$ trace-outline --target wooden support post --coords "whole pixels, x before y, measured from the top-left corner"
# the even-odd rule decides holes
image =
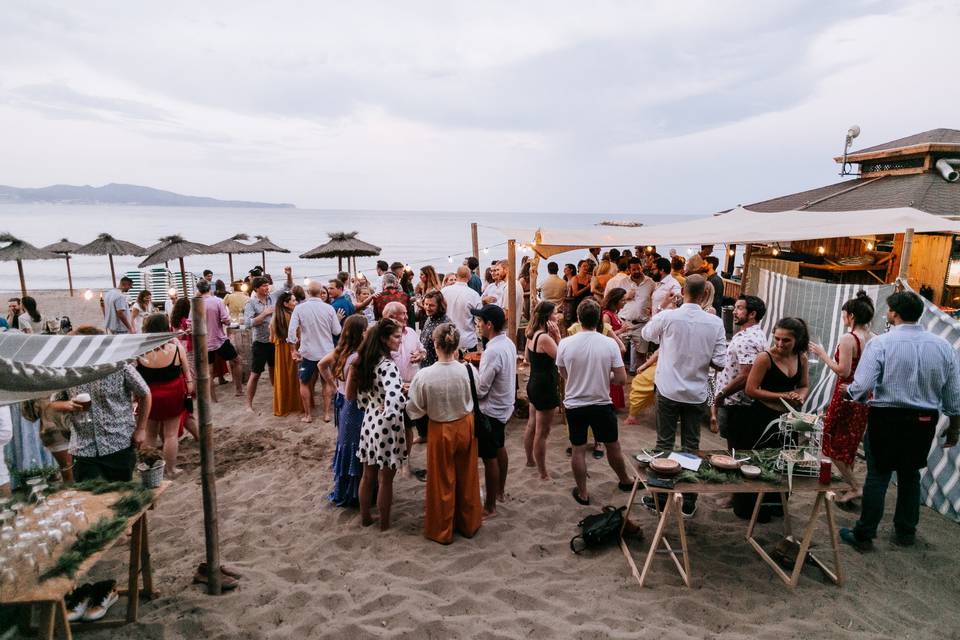
[[[179,263],[181,271],[181,281],[183,289],[183,296],[189,298],[190,294],[187,284],[187,279],[183,257],[179,257]]]
[[[113,254],[108,254],[109,263],[111,272],[112,284],[113,288],[117,288],[117,283],[115,274],[115,270],[113,258]]]
[[[265,251],[262,251],[261,253],[262,263],[262,267],[264,272],[266,272],[265,255]]]
[[[202,297],[198,295],[192,299],[192,334],[196,375],[197,403],[197,417],[199,421],[202,495],[204,518],[205,548],[208,573],[208,592],[212,595],[219,595],[221,591],[221,578],[219,552],[219,542],[213,438],[210,405],[210,370],[207,358],[207,337],[204,302]]]
[[[510,238],[507,244],[507,256],[508,264],[507,301],[506,305],[507,311],[507,324],[508,336],[515,345],[517,341],[518,315],[520,311],[516,309],[517,285],[516,241]]]
[[[908,282],[909,263],[910,259],[913,241],[914,229],[909,227],[904,234],[898,274],[898,279]]]
[[[25,297],[27,296],[27,291],[25,283],[24,271],[23,270],[22,261],[18,258],[17,263],[22,296]]]
[[[233,262],[232,257],[233,253],[228,253],[229,270],[230,276],[230,281],[232,284],[235,280]]]
[[[66,265],[68,277],[68,281],[70,296],[73,297],[74,295],[74,290],[72,282],[72,275],[70,263],[70,257],[68,253],[65,258],[66,260]]]
[[[342,267],[343,256],[339,256],[338,254],[338,272],[342,271],[343,270]]]
[[[533,318],[533,311],[538,303],[539,299],[537,286],[538,278],[538,267],[540,260],[540,255],[535,253],[531,260],[529,280],[529,299],[530,309],[529,318]]]
[[[749,293],[748,288],[748,272],[750,259],[752,252],[752,245],[748,243],[745,245],[744,258],[741,280],[741,293],[745,295]]]
[[[472,255],[479,260],[479,250],[478,231],[478,227],[477,223],[471,223],[471,243]],[[477,271],[479,274],[479,266]]]
[[[732,276],[735,266],[736,248],[737,244],[729,244],[725,247],[727,248],[725,264],[725,270],[728,275],[728,277]]]

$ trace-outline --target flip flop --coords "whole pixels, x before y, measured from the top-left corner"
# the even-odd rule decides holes
[[[234,568],[228,565],[220,564],[220,572],[225,575],[230,576],[237,579],[242,578],[242,574]],[[200,562],[196,571],[206,574],[207,572],[207,562]]]
[[[421,482],[426,482],[427,478],[427,469],[418,469],[413,471],[413,475]]]
[[[221,571],[221,591],[228,591],[236,589],[239,585],[239,581],[237,579],[227,575]],[[193,583],[196,584],[208,584],[208,578],[207,573],[198,571],[194,574]]]
[[[579,495],[578,488],[574,487],[572,490],[572,495],[576,502],[582,505],[586,506],[590,505],[590,498],[584,499]]]
[[[595,459],[602,459],[604,455],[604,451],[601,449],[594,449],[592,454]]]

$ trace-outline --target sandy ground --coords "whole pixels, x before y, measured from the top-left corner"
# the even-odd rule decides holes
[[[567,547],[579,520],[602,505],[626,503],[605,460],[589,461],[593,507],[581,507],[569,495],[574,482],[565,453],[566,431],[562,424],[554,427],[547,455],[555,479],[541,482],[534,470],[523,466],[522,422],[515,419],[508,427],[507,446],[511,460],[507,500],[496,519],[486,522],[475,538],[442,546],[421,537],[424,485],[413,478],[399,478],[395,487],[394,528],[388,532],[360,527],[358,512],[331,506],[326,497],[331,485],[330,463],[336,435],[332,424],[301,425],[296,416],[276,418],[270,414],[271,386],[262,383],[256,402],[260,417],[243,412],[241,403],[226,392],[214,410],[218,493],[222,558],[245,574],[238,591],[211,598],[190,580],[204,552],[198,445],[184,440],[180,458],[186,470],[151,513],[151,544],[159,599],[141,604],[140,623],[110,632],[84,633],[86,638],[307,638],[311,637],[522,638],[955,638],[960,578],[957,526],[929,510],[922,510],[917,547],[902,550],[889,542],[895,487],[888,494],[888,510],[874,554],[860,555],[845,546],[841,552],[847,583],[841,589],[827,582],[817,568],[806,567],[797,590],[790,592],[744,541],[746,524],[705,496],[688,529],[694,584],[687,589],[665,556],[657,558],[647,587],[640,590],[617,546],[576,556]],[[620,427],[625,451],[632,454],[654,442],[653,415],[645,414],[643,425]],[[94,571],[94,578],[125,576],[126,544],[120,543]],[[39,294],[42,310],[71,306],[63,295]],[[780,520],[759,527],[759,537],[773,543],[781,533]],[[633,517],[651,537],[656,519],[640,507]],[[791,503],[794,514],[804,514],[812,499],[800,495]],[[828,544],[826,525],[821,521],[814,538],[820,548]],[[71,312],[75,324],[97,318],[79,307]],[[838,511],[839,526],[850,526],[856,516]],[[719,440],[704,431],[703,447],[720,447]],[[423,449],[414,450],[414,466],[423,467]],[[647,547],[632,543],[638,553]]]

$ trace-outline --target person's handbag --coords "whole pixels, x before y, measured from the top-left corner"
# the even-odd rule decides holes
[[[470,382],[471,393],[474,406],[473,415],[474,413],[474,432],[476,438],[488,437],[492,430],[488,418],[480,411],[472,365],[468,364],[463,364],[467,369],[468,375]]]
[[[599,548],[614,542],[618,539],[625,520],[623,516],[626,507],[614,507],[609,505],[604,507],[600,513],[588,516],[578,523],[581,533],[570,540],[570,548],[576,555],[586,549]]]

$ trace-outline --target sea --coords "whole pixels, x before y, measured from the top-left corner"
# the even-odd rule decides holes
[[[0,204],[0,233],[7,232],[39,248],[65,238],[84,245],[104,232],[145,247],[154,244],[163,236],[178,234],[193,242],[212,244],[237,234],[264,235],[291,253],[266,253],[267,273],[280,274],[284,266],[292,266],[295,280],[328,278],[337,272],[337,259],[305,260],[297,256],[328,241],[327,233],[357,231],[359,238],[382,248],[380,258],[357,258],[358,271],[374,272],[377,259],[402,262],[415,269],[430,263],[442,274],[460,264],[471,251],[470,224],[477,222],[481,264],[505,257],[507,236],[503,230],[545,227],[569,229],[584,228],[609,220],[655,224],[684,221],[693,217],[612,213],[542,213],[348,210],[125,206],[117,205]],[[70,261],[75,289],[100,291],[111,286],[108,257],[74,255]],[[64,260],[36,260],[23,263],[28,290],[67,289],[67,274]],[[211,269],[217,279],[229,280],[227,255],[205,255],[185,258],[186,270],[199,274],[205,269]],[[0,262],[0,291],[17,291],[20,286],[15,262]],[[261,261],[260,254],[233,255],[235,277],[240,278]],[[117,277],[128,270],[137,270],[142,257],[114,256]],[[573,262],[587,254],[582,250],[550,258],[560,263]],[[677,247],[677,251],[686,252],[689,247]],[[541,277],[546,276],[546,268],[540,268]],[[171,270],[179,270],[175,263],[170,264]]]

